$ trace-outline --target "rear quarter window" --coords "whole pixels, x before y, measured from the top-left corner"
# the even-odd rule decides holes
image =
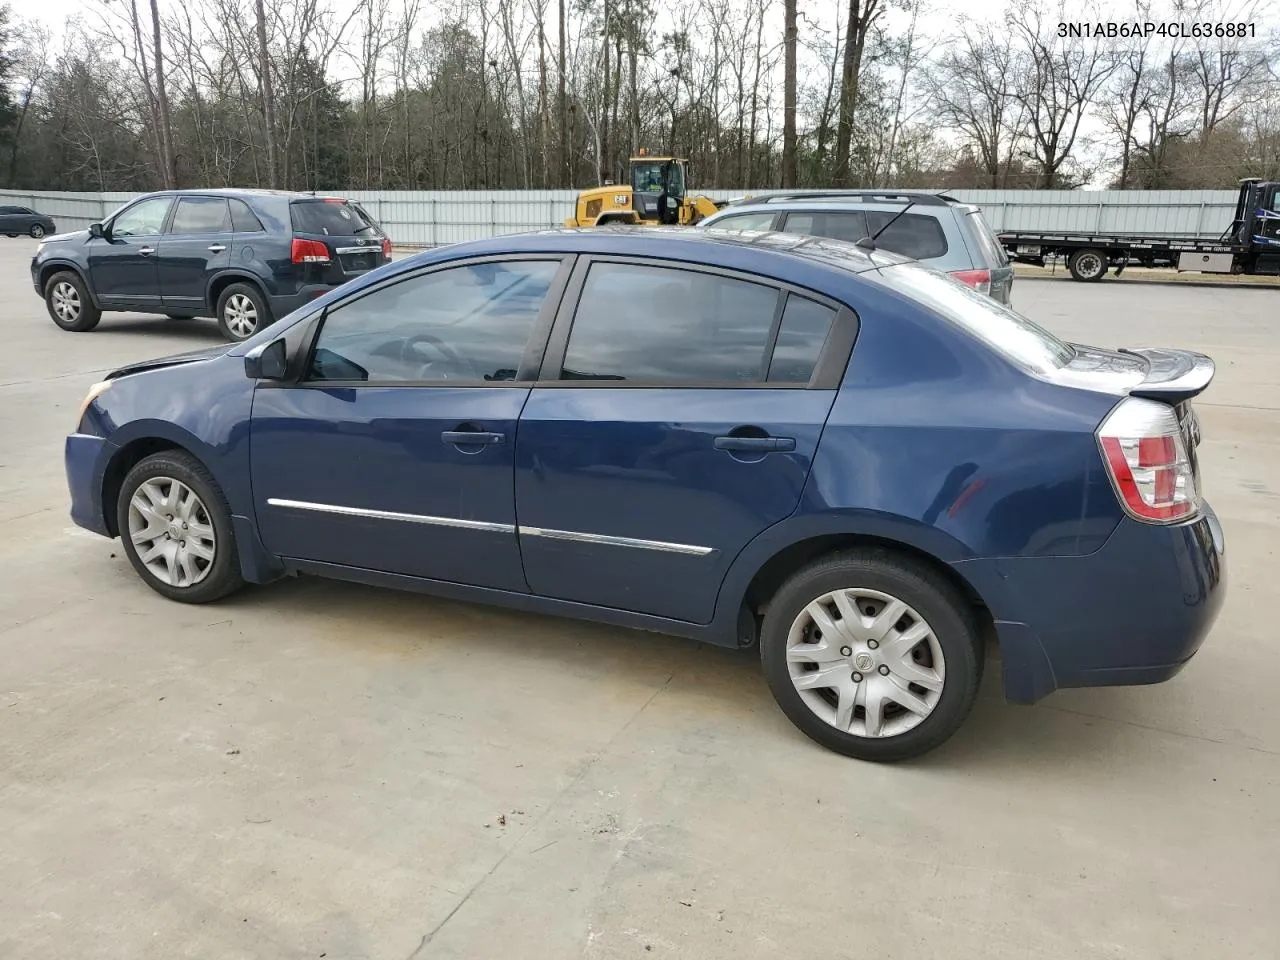
[[[874,210],[866,212],[868,233],[873,236],[880,230],[885,230],[874,240],[877,247],[917,260],[935,260],[946,256],[949,250],[947,239],[941,224],[935,217],[924,214],[906,213],[900,215],[895,211]]]

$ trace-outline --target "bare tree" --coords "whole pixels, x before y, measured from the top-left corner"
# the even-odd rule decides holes
[[[1026,155],[1038,167],[1040,188],[1058,187],[1064,165],[1070,160],[1082,122],[1096,95],[1115,70],[1115,58],[1101,37],[1075,43],[1056,36],[1056,23],[1083,16],[1075,7],[1069,12],[1061,1],[1055,13],[1049,13],[1035,0],[1019,0],[1006,16],[1007,27],[1025,51],[1015,96],[1025,109],[1028,126],[1029,148]],[[1101,20],[1102,16],[1085,13],[1083,17]]]
[[[796,122],[797,100],[797,40],[798,36],[797,21],[797,0],[785,0],[784,31],[784,117],[782,171],[782,187],[793,187],[797,186],[797,135]]]
[[[51,31],[41,23],[33,20],[20,22],[16,30],[17,49],[14,57],[17,86],[16,114],[11,135],[10,154],[6,184],[12,187],[16,181],[19,152],[23,131],[34,99],[50,70],[50,49],[52,37]]]
[[[961,134],[975,152],[992,188],[1001,186],[1003,173],[1007,168],[1006,157],[1011,155],[1021,132],[1022,111],[1016,94],[1015,51],[1007,42],[1001,29],[994,24],[965,22],[959,35],[949,42],[929,72],[929,88],[940,125]]]
[[[848,0],[848,17],[845,30],[835,160],[834,180],[837,186],[848,186],[850,182],[850,169],[853,116],[859,100],[859,84],[865,47],[872,29],[884,12],[884,0]]]
[[[264,124],[264,136],[266,151],[267,186],[274,189],[279,187],[279,166],[277,158],[277,131],[270,52],[268,46],[266,16],[263,0],[256,0],[256,26],[259,80]]]

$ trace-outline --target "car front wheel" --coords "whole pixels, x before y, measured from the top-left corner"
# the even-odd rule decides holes
[[[45,286],[45,300],[50,317],[61,329],[72,332],[85,332],[97,327],[102,313],[94,306],[85,283],[75,272],[63,271],[51,276]]]
[[[785,714],[807,736],[835,752],[865,760],[894,761],[921,755],[940,745],[957,730],[973,706],[984,664],[979,634],[971,608],[949,582],[915,560],[878,549],[856,549],[823,558],[797,572],[771,599],[762,629],[760,645],[764,671],[774,697]]]
[[[148,586],[169,599],[190,603],[202,603],[220,599],[243,586],[229,509],[215,479],[197,459],[181,451],[165,451],[145,458],[130,470],[122,485],[117,504],[117,522],[124,548],[134,569]]]
[[[271,323],[272,319],[265,298],[257,288],[245,283],[235,283],[227,287],[220,295],[217,305],[217,323],[224,337],[235,342],[246,340]]]

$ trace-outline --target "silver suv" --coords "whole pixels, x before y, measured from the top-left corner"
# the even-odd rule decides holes
[[[1010,303],[1014,270],[1005,252],[977,206],[963,203],[947,195],[923,191],[842,190],[814,192],[772,193],[736,201],[701,222],[698,227],[737,230],[773,230],[856,242],[885,229],[874,241],[877,248],[894,252],[946,273],[1006,305]]]

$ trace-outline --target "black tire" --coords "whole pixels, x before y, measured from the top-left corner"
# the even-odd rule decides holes
[[[760,648],[764,673],[776,701],[786,716],[812,740],[838,753],[864,760],[888,762],[916,757],[938,747],[958,729],[970,711],[977,694],[983,670],[983,646],[973,610],[951,583],[917,560],[878,548],[860,548],[829,555],[803,568],[786,581],[771,600],[761,629]],[[787,657],[788,639],[793,624],[810,603],[836,590],[871,590],[902,601],[924,621],[940,649],[944,664],[943,679],[931,711],[913,727],[898,734],[873,737],[840,729],[813,711],[793,681]],[[841,669],[845,655],[849,656],[850,697],[861,683],[899,682],[894,678],[860,674],[854,658],[871,652],[842,644],[836,669]],[[910,721],[910,711],[892,702],[876,714],[888,723]],[[923,649],[932,647],[926,639],[911,657],[917,667],[929,654]],[[814,697],[836,697],[831,689],[813,690]],[[865,707],[849,707],[851,725],[860,722],[856,711]],[[919,686],[916,694],[927,698],[929,693]],[[873,663],[869,670],[888,669]],[[896,721],[889,713],[898,710]]]
[[[142,580],[155,591],[169,599],[186,603],[207,603],[225,597],[243,586],[230,511],[222,492],[205,466],[192,456],[182,451],[164,451],[145,458],[135,465],[125,477],[116,504],[117,528],[128,559]],[[212,562],[197,571],[198,575],[193,583],[165,583],[144,561],[131,534],[131,501],[138,489],[149,481],[161,481],[157,486],[172,493],[173,487],[166,487],[165,481],[177,481],[194,493],[203,509],[194,509],[191,514],[192,523],[208,524],[213,530]],[[160,522],[172,515],[179,525],[168,539],[192,535],[182,524],[181,514],[176,512],[168,515],[159,514]]]
[[[218,299],[216,312],[218,326],[224,337],[233,342],[242,342],[274,322],[265,297],[257,287],[247,283],[233,283],[223,290]],[[254,314],[254,323],[251,329],[245,329],[240,318],[244,315],[243,300],[248,301],[252,306]]]
[[[31,237],[35,239],[42,239],[45,235],[46,232],[44,227],[39,224],[33,224],[31,227],[29,232]]]
[[[195,315],[189,314],[170,313],[165,316],[171,320],[180,321],[193,319]]]
[[[15,238],[19,236],[18,234],[14,233],[9,233],[5,235],[10,238]]]
[[[101,311],[93,304],[86,285],[79,275],[73,271],[62,271],[52,275],[45,284],[45,301],[50,317],[61,329],[71,332],[86,332],[95,328],[101,319]]]
[[[1086,282],[1096,282],[1101,280],[1106,274],[1108,267],[1108,258],[1105,251],[1096,249],[1085,249],[1076,251],[1069,257],[1067,266],[1072,276],[1075,280]]]

